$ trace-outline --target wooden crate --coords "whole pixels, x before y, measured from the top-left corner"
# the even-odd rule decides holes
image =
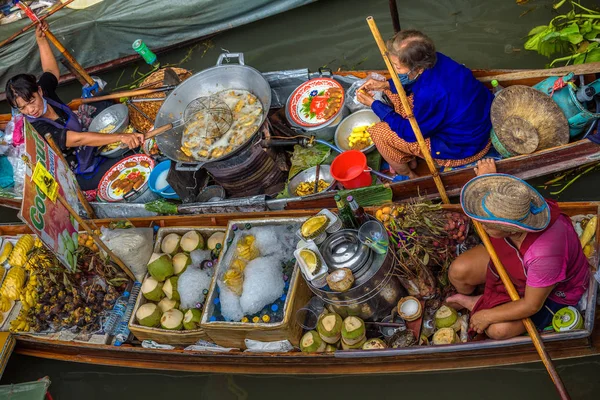
[[[129,328],[136,338],[140,340],[153,340],[160,344],[183,345],[190,345],[194,344],[199,340],[205,340],[210,341],[210,338],[202,328],[194,330],[185,330],[175,331],[152,327],[147,327],[137,324],[135,315],[139,307],[148,302],[140,292],[137,299],[134,310],[129,321]],[[160,244],[163,237],[170,233],[177,233],[181,235],[191,230],[195,230],[201,233],[206,241],[210,235],[216,232],[225,232],[225,227],[197,227],[192,226],[188,227],[171,227],[159,228],[154,248],[154,252],[160,252]],[[211,287],[214,283],[214,275],[213,280]]]
[[[301,223],[306,220],[306,216],[299,218],[272,218],[256,220],[230,220],[225,238],[225,244],[217,265],[214,276],[205,305],[201,326],[213,342],[221,346],[245,349],[245,339],[250,339],[267,342],[283,340],[289,340],[293,345],[298,346],[302,333],[302,328],[295,321],[295,313],[306,304],[313,295],[301,275],[297,263],[290,279],[290,284],[284,308],[283,321],[276,323],[251,323],[216,321],[208,321],[214,307],[213,302],[216,295],[217,277],[229,267],[223,261],[228,252],[227,240],[234,235],[231,229],[232,225],[244,226],[245,222],[256,226],[279,225],[291,223]]]

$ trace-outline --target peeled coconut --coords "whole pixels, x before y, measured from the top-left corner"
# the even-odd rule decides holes
[[[178,308],[180,304],[180,302],[175,300],[172,300],[166,297],[164,297],[158,304],[158,306],[162,313],[164,313],[174,308]]]
[[[333,344],[339,341],[341,336],[342,324],[342,318],[338,314],[334,313],[326,313],[328,314],[323,314],[319,317],[317,326],[317,330],[320,336],[326,343]]]
[[[347,268],[341,268],[337,269],[327,276],[326,280],[331,290],[338,292],[345,292],[351,288],[355,280],[351,270]]]
[[[143,295],[147,300],[157,302],[161,300],[164,296],[162,289],[163,283],[157,281],[157,280],[150,276],[145,279],[141,287],[141,291]]]
[[[172,261],[170,256],[166,254],[160,253],[153,253],[151,257],[147,266],[148,271],[153,278],[162,283],[167,278],[173,275],[174,271]]]
[[[166,235],[163,239],[161,243],[161,251],[166,254],[173,255],[177,252],[180,246],[180,242],[181,238],[178,234],[174,233]]]
[[[182,236],[179,244],[182,250],[188,253],[193,251],[197,249],[203,249],[205,244],[202,235],[197,231],[193,230],[188,232]]]
[[[354,344],[350,344],[346,343],[343,339],[341,342],[343,351],[344,350],[359,349],[361,349],[366,342],[366,337],[363,336],[360,341]]]
[[[374,338],[368,340],[363,344],[362,349],[365,350],[385,349],[388,347],[387,346],[384,341],[378,338]]]
[[[364,342],[366,330],[365,325],[363,320],[355,316],[350,316],[345,318],[342,325],[342,346],[345,344],[349,346],[353,346],[362,341]],[[355,348],[360,348],[362,345],[360,346]]]
[[[436,312],[434,316],[435,325],[436,329],[446,328],[451,327],[456,323],[458,319],[458,315],[455,309],[452,308],[445,305],[442,305]],[[460,330],[460,324],[459,327]]]
[[[335,352],[338,348],[337,344],[339,343],[339,342],[335,344],[326,344],[326,346],[324,352]]]
[[[183,326],[185,330],[194,330],[199,328],[200,323],[202,315],[201,310],[194,308],[187,310],[184,316],[183,322]]]
[[[453,328],[449,327],[447,328],[442,328],[435,332],[432,339],[432,343],[435,345],[445,345],[457,343],[460,341],[456,333]]]
[[[421,304],[418,299],[412,296],[408,296],[403,298],[398,302],[397,309],[398,313],[402,319],[409,322],[416,320],[421,317],[422,313],[422,308]]]
[[[139,324],[143,326],[150,327],[155,327],[159,325],[161,318],[162,313],[156,304],[152,303],[146,303],[139,307],[136,313],[136,318]]]
[[[183,253],[177,253],[172,259],[173,268],[174,272],[175,275],[179,275],[183,273],[191,263],[191,259],[187,254]]]
[[[182,329],[183,325],[184,314],[180,310],[176,309],[171,309],[163,314],[160,320],[160,324],[163,329],[174,330],[178,330]]]
[[[215,249],[217,244],[221,244],[221,247],[223,247],[224,240],[225,238],[225,233],[223,232],[214,232],[209,238],[207,242],[207,246],[209,250],[213,250]]]
[[[180,279],[176,276],[173,276],[168,279],[165,282],[162,289],[167,298],[168,298],[172,300],[180,300],[180,299],[179,293],[177,289],[178,279]]]
[[[326,343],[324,342],[316,331],[307,331],[302,337],[300,341],[300,347],[302,352],[312,353],[317,352],[324,352],[326,347]]]

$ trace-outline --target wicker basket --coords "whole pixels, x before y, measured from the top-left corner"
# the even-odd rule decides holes
[[[284,312],[283,321],[276,323],[250,323],[215,321],[209,322],[209,316],[212,315],[216,293],[217,277],[228,268],[228,253],[227,240],[234,235],[231,229],[232,225],[244,226],[245,222],[255,226],[281,225],[290,223],[299,224],[304,222],[307,218],[267,218],[269,219],[241,220],[230,221],[226,235],[224,247],[218,262],[207,298],[201,322],[201,326],[213,342],[224,347],[245,348],[245,338],[266,342],[282,340],[289,340],[293,345],[298,346],[302,333],[302,328],[295,321],[295,313],[308,302],[313,295],[300,274],[297,264],[290,279],[290,285],[286,301],[284,305]]]
[[[130,106],[129,107],[130,124],[134,127],[136,131],[145,134],[153,127],[153,123],[149,121],[134,108]],[[156,118],[158,112],[163,103],[162,101],[154,101],[156,102],[135,103],[135,105],[154,121]],[[164,77],[164,69],[160,69],[147,77],[139,86],[152,85],[145,88],[149,89],[162,86]],[[183,68],[172,68],[182,81],[188,78],[192,75],[191,71],[184,69]],[[159,92],[146,95],[137,96],[131,98],[133,99],[166,97],[165,92]]]
[[[146,327],[138,324],[135,318],[135,314],[140,306],[148,302],[141,293],[138,297],[132,314],[129,323],[129,328],[136,338],[140,340],[153,340],[161,344],[182,345],[189,345],[194,344],[199,340],[205,340],[210,341],[210,338],[203,329],[174,331],[160,328]],[[154,252],[160,252],[160,244],[165,235],[172,233],[176,233],[181,235],[191,230],[195,230],[201,233],[205,240],[212,234],[216,232],[223,232],[226,228],[218,227],[166,227],[158,229]],[[214,278],[211,287],[214,283]]]

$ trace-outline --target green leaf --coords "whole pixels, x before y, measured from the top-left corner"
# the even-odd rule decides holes
[[[568,41],[573,44],[577,44],[582,42],[583,40],[583,35],[582,35],[578,33],[576,34],[572,34],[568,36],[567,37]]]
[[[550,30],[553,28],[551,28],[546,25],[541,25],[532,29],[528,34],[528,36],[536,35],[540,33],[550,29]]]
[[[586,53],[582,54],[581,54],[575,58],[574,63],[575,64],[581,64],[586,63],[599,62],[600,60],[600,48],[596,48]]]
[[[584,38],[587,40],[595,39],[598,35],[600,33],[596,31],[592,31],[584,35]]]
[[[570,35],[574,34],[578,34],[580,33],[578,24],[576,23],[571,23],[571,24],[564,28],[559,31],[561,37],[567,37]]]
[[[592,31],[592,24],[590,20],[586,20],[580,27],[580,33],[584,34],[588,33]]]
[[[546,29],[542,31],[540,31],[533,36],[525,43],[524,48],[527,50],[539,51],[539,47],[542,40],[545,37],[549,34],[553,32],[552,28],[546,27]]]

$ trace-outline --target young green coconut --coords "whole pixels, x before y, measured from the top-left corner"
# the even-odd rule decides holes
[[[457,324],[458,319],[458,315],[456,310],[452,308],[445,305],[442,305],[436,312],[434,316],[435,325],[436,329],[452,327],[456,332],[457,328],[460,330],[460,322]],[[456,328],[455,325],[458,325]]]
[[[165,296],[162,290],[163,283],[159,282],[155,279],[149,275],[144,281],[141,287],[141,291],[143,295],[147,300],[157,302],[161,300]]]
[[[177,233],[173,233],[166,235],[163,239],[161,243],[161,251],[166,254],[173,255],[179,250],[181,237]]]
[[[397,305],[397,309],[398,313],[402,319],[409,322],[414,321],[421,317],[422,313],[422,306],[418,299],[412,296],[408,296],[401,299],[400,300]]]
[[[302,352],[311,353],[320,352],[324,352],[326,347],[326,343],[322,340],[319,334],[315,331],[307,331],[302,337],[300,341],[300,347]]]
[[[432,343],[435,345],[445,345],[459,343],[460,341],[454,329],[450,327],[442,328],[435,332],[432,339]]]
[[[320,336],[325,342],[329,344],[333,344],[339,341],[341,336],[342,324],[342,318],[338,314],[334,313],[326,313],[328,314],[323,314],[319,317],[317,326],[317,330]]]
[[[326,344],[326,346],[324,352],[333,352],[337,351],[339,342],[335,344]]]
[[[174,273],[175,275],[179,275],[183,273],[191,263],[191,259],[187,254],[183,253],[177,253],[177,254],[173,256],[172,261]]]
[[[204,239],[198,231],[193,230],[184,234],[181,238],[179,245],[183,251],[189,253],[197,249],[203,249],[205,244]]]
[[[163,314],[160,320],[161,327],[164,329],[173,330],[182,330],[183,324],[184,314],[180,310],[176,309],[171,309]]]
[[[185,330],[192,330],[199,329],[201,320],[202,314],[201,310],[194,308],[187,310],[184,316],[183,322],[183,326]]]
[[[172,262],[171,258],[168,254],[158,253],[153,253],[149,261],[147,266],[149,274],[155,279],[160,282],[163,282],[167,278],[173,275],[174,271]]]
[[[180,299],[179,293],[177,289],[178,279],[180,279],[176,276],[173,276],[168,279],[165,282],[162,289],[167,298],[168,298],[172,300],[180,300]]]
[[[364,344],[366,331],[364,321],[356,316],[349,316],[343,320],[341,336],[342,336],[342,346],[346,345],[351,346],[357,345],[361,340]],[[362,348],[362,343],[361,346],[355,348]],[[354,348],[353,346],[348,348]]]
[[[161,320],[162,313],[156,304],[152,303],[146,303],[139,307],[136,313],[136,318],[139,324],[143,326],[150,327],[154,327],[158,326]]]
[[[388,347],[387,346],[384,341],[378,338],[374,338],[368,340],[363,344],[362,349],[365,350],[385,349]]]
[[[158,306],[162,313],[164,313],[174,308],[178,308],[180,304],[180,302],[179,301],[170,299],[166,297],[164,297],[158,304]]]
[[[221,244],[222,247],[224,242],[225,237],[225,233],[223,232],[214,232],[208,239],[207,243],[207,247],[210,251],[215,249],[217,244]]]
[[[341,342],[343,351],[344,350],[349,350],[358,349],[362,349],[363,346],[366,342],[366,337],[363,336],[361,340],[358,342],[354,344],[347,344],[343,339]]]

